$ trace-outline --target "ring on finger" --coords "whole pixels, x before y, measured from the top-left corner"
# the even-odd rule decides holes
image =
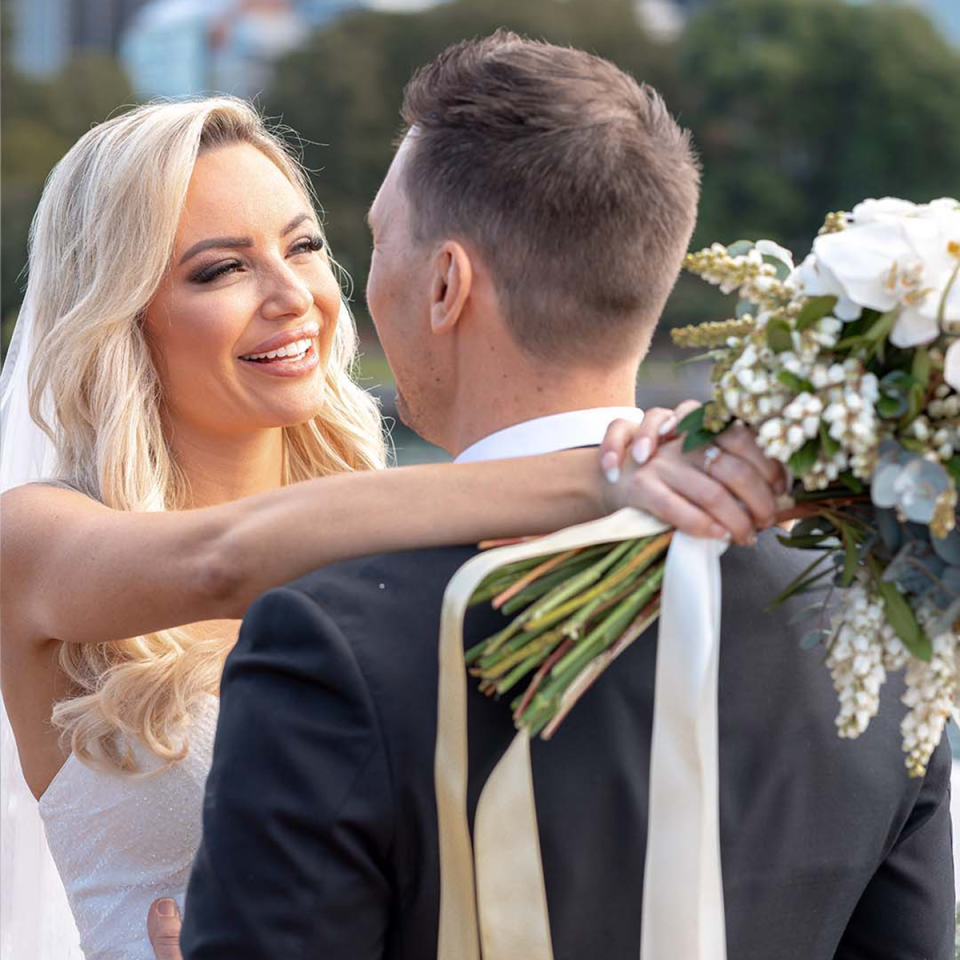
[[[704,462],[703,466],[704,472],[710,475],[712,468],[723,452],[720,447],[713,445],[709,445],[705,451],[704,456]]]

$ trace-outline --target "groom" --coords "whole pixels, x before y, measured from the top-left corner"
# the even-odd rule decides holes
[[[465,462],[598,444],[615,408],[632,419],[636,370],[679,268],[695,218],[698,175],[688,142],[656,95],[598,57],[501,34],[449,49],[415,76],[405,92],[403,114],[409,128],[369,215],[376,245],[368,289],[369,305],[397,380],[401,413],[406,423]],[[475,550],[468,547],[386,555],[330,566],[260,598],[251,608],[224,671],[220,720],[204,811],[204,835],[189,889],[181,944],[186,960],[428,960],[436,956],[439,891],[438,841],[433,769],[436,731],[438,620],[445,585]],[[764,534],[756,551],[732,548],[725,555],[720,697],[721,831],[730,960],[947,960],[953,953],[947,744],[937,750],[925,779],[909,780],[899,752],[897,686],[891,681],[880,716],[857,745],[837,738],[835,694],[818,655],[799,650],[799,628],[761,608],[795,574],[796,560]],[[553,741],[533,743],[533,769],[554,954],[560,960],[634,960],[639,954],[656,629],[632,645],[577,706]],[[668,443],[662,464],[692,486],[721,482],[748,498],[768,495],[753,445],[734,433],[707,476],[700,455],[684,455]],[[514,735],[508,705],[480,696],[471,680],[469,694],[470,816],[483,783]],[[467,646],[502,626],[501,615],[481,605],[466,620]]]

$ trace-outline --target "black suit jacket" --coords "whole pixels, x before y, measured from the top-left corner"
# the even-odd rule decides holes
[[[438,920],[438,850],[433,778],[439,612],[445,584],[474,551],[460,548],[399,553],[330,566],[259,598],[250,610],[224,672],[220,720],[205,800],[203,840],[188,890],[182,941],[186,960],[433,960]],[[755,552],[732,548],[725,554],[720,686],[721,832],[729,958],[739,960],[952,960],[954,896],[949,808],[949,747],[941,743],[923,780],[906,776],[899,735],[901,681],[888,682],[880,715],[858,743],[838,739],[834,723],[837,701],[819,652],[801,650],[787,609],[769,615],[761,609],[796,571],[797,558],[766,535]],[[656,632],[652,629],[632,646],[586,695],[551,742],[532,744],[534,777],[553,940],[557,960],[637,960],[639,949]],[[482,785],[514,734],[508,706],[481,696],[470,681],[469,714],[471,819]],[[501,626],[501,616],[485,607],[469,614],[467,645]]]

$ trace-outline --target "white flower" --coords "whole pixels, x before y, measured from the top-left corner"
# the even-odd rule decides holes
[[[953,632],[949,631],[932,638],[933,656],[929,663],[912,658],[906,673],[906,690],[901,699],[909,709],[901,724],[904,751],[908,754],[906,764],[912,776],[922,776],[930,757],[940,740],[945,726],[950,717],[958,693],[956,665],[957,638]],[[921,621],[929,621],[921,610]]]
[[[795,269],[788,280],[788,284],[802,294],[809,297],[828,296],[837,296],[837,302],[833,312],[836,317],[844,321],[851,321],[859,318],[863,308],[847,296],[842,285],[830,269],[813,254],[809,254],[800,266]]]
[[[947,383],[955,390],[960,391],[960,339],[954,341],[946,351],[944,373],[944,377]]]
[[[840,712],[836,719],[839,736],[852,739],[862,734],[878,711],[880,704],[879,693],[889,670],[901,669],[906,660],[906,652],[886,620],[881,602],[868,586],[865,579],[860,578],[844,593],[840,608],[832,621],[833,638],[826,661],[831,673],[840,704]]]
[[[856,205],[851,214],[854,223],[859,224],[874,222],[887,222],[909,216],[916,215],[918,208],[916,204],[896,198],[887,197],[880,199],[867,199]]]
[[[889,199],[865,202],[863,214],[843,231],[821,235],[815,240],[813,251],[814,263],[801,268],[800,280],[810,296],[819,281],[823,294],[835,294],[838,287],[844,296],[861,306],[883,312],[897,309],[899,314],[889,339],[897,346],[908,347],[933,341],[939,334],[938,316],[942,306],[944,323],[960,322],[960,284],[954,282],[948,294],[947,289],[960,261],[960,207],[951,207],[949,201],[940,201],[922,208]]]

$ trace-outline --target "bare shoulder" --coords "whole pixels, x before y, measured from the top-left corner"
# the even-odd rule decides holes
[[[0,495],[0,553],[4,599],[18,597],[27,603],[5,604],[3,606],[29,606],[30,588],[60,542],[98,513],[107,509],[87,496],[70,488],[43,483],[30,483],[13,488]]]
[[[73,521],[84,520],[107,509],[89,497],[68,487],[44,483],[29,483],[7,490],[0,497],[0,534],[5,557],[9,556],[8,551],[23,557],[25,553],[42,546],[44,536],[53,535],[58,529],[62,535]]]

